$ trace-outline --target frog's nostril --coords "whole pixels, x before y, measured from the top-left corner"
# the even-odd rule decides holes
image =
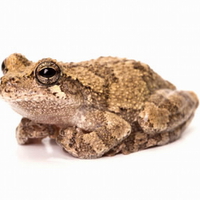
[[[6,71],[6,66],[3,60],[1,67],[2,72],[5,73]]]

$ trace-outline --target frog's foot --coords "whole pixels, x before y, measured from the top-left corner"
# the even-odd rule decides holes
[[[85,114],[85,118],[83,118],[87,120],[82,120],[78,127],[71,127],[60,129],[57,139],[57,143],[63,147],[67,152],[76,157],[81,158],[97,158],[103,156],[107,152],[126,138],[131,133],[131,128],[129,124],[124,120],[118,116],[112,113],[106,112],[96,111],[92,111]],[[87,131],[79,127],[81,126],[83,127],[89,124],[93,128]],[[87,117],[88,113],[90,116],[92,113],[95,118],[96,116],[96,120],[91,117]],[[103,119],[102,123],[101,125],[99,119]]]
[[[23,118],[18,126],[16,130],[16,137],[19,144],[27,144],[32,142],[36,140],[40,140],[46,137],[52,133],[53,131],[52,127],[48,125],[35,123],[32,121],[26,118]]]
[[[108,151],[112,148],[120,142],[118,141],[122,141],[124,137],[126,137],[127,132],[122,133],[120,137],[116,138],[111,134],[104,128],[103,127],[93,132],[86,133],[81,130],[81,129],[72,127],[72,128],[65,129],[60,132],[57,138],[57,143],[63,147],[66,151],[75,157],[82,158],[97,158],[102,156]]]

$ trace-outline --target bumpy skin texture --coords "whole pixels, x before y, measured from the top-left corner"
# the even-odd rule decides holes
[[[84,158],[96,158],[106,155],[114,155],[118,153],[126,154],[150,147],[163,145],[178,139],[183,131],[191,120],[198,105],[198,98],[193,92],[176,90],[175,86],[163,79],[151,69],[148,65],[132,60],[122,59],[111,57],[101,57],[95,60],[76,63],[63,63],[49,58],[43,59],[36,63],[30,61],[20,54],[11,54],[2,64],[2,68],[4,75],[1,79],[0,90],[0,96],[11,105],[14,110],[23,116],[23,118],[16,131],[17,140],[19,144],[27,144],[38,139],[40,140],[48,136],[53,139],[69,153],[75,157]]]

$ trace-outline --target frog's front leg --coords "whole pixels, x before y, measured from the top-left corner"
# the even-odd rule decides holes
[[[61,145],[67,152],[76,157],[83,158],[96,158],[100,157],[122,141],[124,138],[128,137],[131,131],[131,126],[125,120],[118,116],[112,113],[95,110],[90,110],[86,111],[80,112],[75,116],[76,127],[72,127],[66,128],[61,129],[57,138],[57,143]]]
[[[170,132],[174,130],[178,127],[180,127],[191,119],[194,113],[194,112],[198,105],[198,99],[196,95],[192,92],[186,91],[181,91],[165,89],[161,89],[163,90],[158,90],[155,94],[151,95],[149,101],[145,103],[144,109],[140,112],[138,120],[139,123],[144,132],[152,136],[159,133]]]
[[[31,142],[35,139],[39,139],[40,140],[48,136],[49,135],[53,134],[53,128],[49,125],[43,124],[39,124],[32,121],[26,118],[22,118],[22,119],[16,130],[16,137],[19,144],[27,144]]]

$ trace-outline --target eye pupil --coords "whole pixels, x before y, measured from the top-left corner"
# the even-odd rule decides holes
[[[52,68],[46,68],[42,69],[39,73],[39,75],[40,75],[46,78],[50,78],[54,76],[56,74],[56,70],[55,70]]]

